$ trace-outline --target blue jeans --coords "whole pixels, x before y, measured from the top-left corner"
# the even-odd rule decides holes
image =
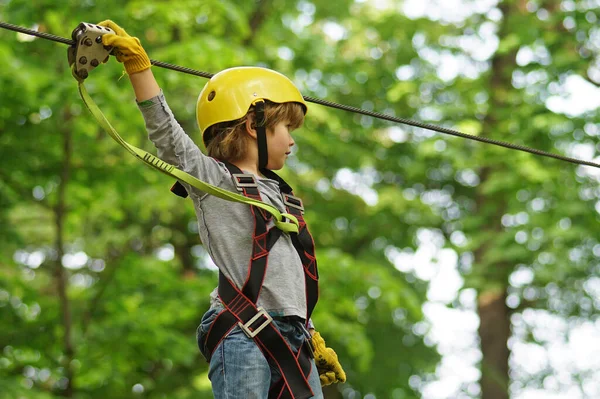
[[[270,387],[280,379],[279,369],[267,360],[253,340],[247,337],[237,325],[230,332],[221,342],[214,351],[210,361],[209,374],[215,399],[263,399],[267,398]],[[274,319],[273,322],[290,346],[295,350],[299,348],[305,338],[300,321],[291,322]],[[197,331],[197,337],[198,343],[205,336],[216,317],[223,308],[217,306],[209,309],[204,315]],[[313,358],[311,370],[308,380],[315,399],[323,398],[319,376]],[[202,354],[207,357],[206,353]]]

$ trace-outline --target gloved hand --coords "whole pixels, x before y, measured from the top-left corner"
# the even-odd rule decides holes
[[[111,46],[115,47],[114,54],[119,62],[123,63],[126,71],[129,75],[151,68],[150,60],[137,37],[131,37],[126,31],[111,20],[104,20],[97,25],[112,29],[116,34],[106,34],[102,36],[102,41],[105,46]]]
[[[312,336],[312,342],[314,349],[315,361],[320,378],[321,384],[323,387],[333,383],[342,382],[342,383],[346,381],[346,375],[339,362],[337,355],[333,349],[326,347],[325,341],[321,336],[319,332],[315,332]]]

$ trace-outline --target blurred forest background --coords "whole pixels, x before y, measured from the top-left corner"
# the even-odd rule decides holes
[[[326,389],[326,398],[600,398],[600,242],[600,172],[592,169],[312,105],[304,127],[295,135],[297,147],[283,174],[305,201],[308,221],[316,241],[321,278],[321,299],[314,315],[316,327],[339,355],[349,382]],[[0,29],[0,398],[211,398],[206,364],[196,347],[195,331],[218,276],[199,240],[192,204],[169,193],[172,181],[131,157],[101,130],[83,106],[67,65],[66,46]],[[600,0],[356,0],[50,1],[0,0],[0,20],[69,38],[77,23],[112,19],[141,40],[152,59],[214,73],[231,66],[260,64],[290,76],[307,95],[589,160],[599,159]],[[122,66],[113,60],[92,72],[85,85],[108,118],[127,141],[154,153]],[[182,127],[198,141],[194,102],[207,80],[154,67],[155,74]]]

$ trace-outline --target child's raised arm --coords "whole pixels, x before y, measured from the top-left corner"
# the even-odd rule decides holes
[[[166,102],[159,86],[151,70],[151,63],[138,38],[130,36],[125,30],[112,21],[107,20],[97,24],[114,30],[115,34],[106,34],[102,36],[103,45],[114,47],[113,53],[119,62],[123,63],[134,90],[137,102],[145,121],[149,137],[157,149],[159,158],[200,179],[211,184],[216,185],[222,180],[226,170],[219,166],[216,161],[203,155],[198,147],[188,135],[183,131]],[[192,188],[185,184],[187,191],[191,192]],[[200,196],[204,194],[195,189]]]
[[[129,75],[131,83],[133,87],[135,93],[136,99],[138,103],[148,100],[160,94],[160,88],[150,68],[146,70]]]

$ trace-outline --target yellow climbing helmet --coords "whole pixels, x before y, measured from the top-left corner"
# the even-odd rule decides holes
[[[222,71],[214,75],[204,87],[197,100],[197,122],[206,144],[205,133],[209,127],[215,124],[239,119],[246,115],[250,107],[260,100],[268,100],[275,103],[296,102],[301,104],[306,115],[307,106],[301,93],[289,78],[278,72],[266,68],[256,67],[234,67]]]

